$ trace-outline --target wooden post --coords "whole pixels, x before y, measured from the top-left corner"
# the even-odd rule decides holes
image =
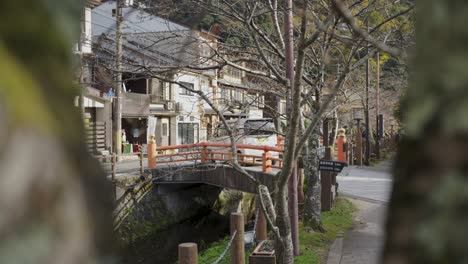
[[[340,129],[338,133],[337,146],[337,160],[341,162],[346,162],[346,157],[345,148],[344,143],[345,145],[347,141],[346,140],[345,131],[344,129]]]
[[[114,199],[117,199],[117,195],[115,182],[116,170],[116,160],[117,158],[115,154],[112,154],[112,166],[111,164],[112,172],[111,179],[112,183],[112,187]]]
[[[376,102],[375,106],[376,114],[376,132],[377,130],[376,137],[376,146],[375,144],[376,158],[380,160],[380,144],[381,134],[379,133],[381,124],[380,115],[380,54],[378,51],[376,54],[376,60],[377,64],[376,69],[376,83],[375,81],[376,89]]]
[[[156,168],[156,147],[155,136],[153,135],[150,136],[150,141],[148,144],[147,150],[148,154],[148,168]]]
[[[263,172],[271,172],[272,170],[271,166],[272,164],[271,157],[271,153],[268,151],[264,151],[262,155],[262,168]]]
[[[353,142],[352,142],[348,144],[349,152],[349,156],[348,161],[349,165],[354,165],[354,148],[355,146]]]
[[[203,163],[207,163],[208,161],[208,150],[206,145],[203,145],[201,151],[201,162]]]
[[[321,203],[322,211],[329,211],[331,208],[331,199],[332,195],[331,194],[332,176],[330,172],[321,172]],[[329,120],[325,119],[323,123],[323,144],[325,147],[325,154],[324,159],[327,160],[331,160],[331,149],[329,146],[329,123],[328,125]]]
[[[143,176],[144,175],[144,171],[143,160],[144,159],[143,155],[143,151],[141,151],[140,154],[140,176]]]
[[[237,231],[233,241],[231,255],[231,264],[245,264],[244,239],[244,215],[241,213],[232,213],[230,219],[230,230],[232,235]]]
[[[184,244],[179,244],[178,250],[179,264],[198,264],[198,253],[197,244],[193,243],[182,243]]]
[[[257,209],[258,213],[256,227],[255,232],[255,236],[257,243],[267,239],[267,224],[265,215],[261,207],[260,200],[260,199],[258,196],[256,201],[257,205]]]
[[[357,121],[356,138],[355,140],[356,144],[355,154],[356,160],[356,164],[354,165],[362,165],[362,136],[360,128],[360,120]]]
[[[122,26],[122,11],[124,4],[124,0],[116,0],[116,13],[115,46],[115,67],[116,65],[115,74],[115,88],[115,97],[113,102],[114,106],[113,113],[113,134],[114,148],[113,152],[117,154],[122,154],[122,118],[123,94],[122,89],[123,85],[122,78]]]
[[[112,171],[112,178],[111,178],[113,182],[115,180],[116,170],[116,155],[114,154],[112,154],[112,160],[111,164],[112,163],[111,167]]]
[[[332,196],[331,192],[332,182],[332,177],[333,177],[331,172],[321,172],[321,207],[323,212],[330,211],[332,202]],[[330,160],[331,158],[331,148],[326,146],[325,151],[325,160]]]

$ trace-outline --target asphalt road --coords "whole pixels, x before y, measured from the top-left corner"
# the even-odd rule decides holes
[[[352,197],[367,199],[379,202],[386,203],[389,201],[392,184],[391,168],[392,164],[391,159],[380,163],[372,167],[363,167],[355,166],[345,167],[341,173],[337,177],[337,181],[339,185],[338,192],[345,196],[348,195]]]

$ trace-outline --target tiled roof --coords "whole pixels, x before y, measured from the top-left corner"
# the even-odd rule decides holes
[[[153,15],[143,10],[132,7],[123,7],[122,12],[123,19],[122,26],[122,33],[127,34],[141,33],[158,32],[164,32],[185,31],[190,29],[188,28]],[[98,36],[102,34],[115,34],[116,25],[114,16],[112,11],[116,9],[116,1],[108,1],[92,9],[92,23],[93,25],[92,36]],[[90,0],[94,2],[99,0]]]

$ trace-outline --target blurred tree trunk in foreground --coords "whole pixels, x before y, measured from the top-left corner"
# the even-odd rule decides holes
[[[403,103],[406,127],[404,139],[401,143],[394,170],[394,190],[392,195],[387,226],[387,238],[382,263],[468,263],[468,244],[465,240],[468,236],[468,61],[468,28],[466,24],[468,16],[468,2],[463,0],[440,1],[436,0],[418,1],[417,32],[417,49],[413,82]]]
[[[39,1],[18,0],[0,2],[0,238],[0,263],[103,263],[110,252],[112,225],[112,203],[110,187],[106,184],[104,175],[97,162],[88,154],[84,141],[83,122],[78,108],[73,107],[74,98],[79,95],[79,88],[72,83],[72,53],[73,41],[77,42],[80,8],[80,1]]]

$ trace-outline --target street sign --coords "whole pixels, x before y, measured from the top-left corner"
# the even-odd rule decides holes
[[[322,171],[334,172],[338,173],[341,172],[344,167],[348,166],[349,165],[345,162],[334,161],[328,160],[320,160],[319,163],[319,170]]]

